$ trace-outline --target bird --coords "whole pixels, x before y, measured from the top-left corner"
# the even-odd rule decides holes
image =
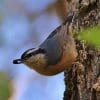
[[[62,72],[66,69],[68,68],[76,61],[77,55],[76,45],[72,34],[73,34],[72,31],[72,22],[74,15],[74,13],[69,13],[67,17],[65,22],[54,30],[44,41],[44,42],[40,44],[37,48],[32,48],[27,50],[21,55],[20,59],[17,59],[13,60],[13,64],[24,64],[28,66],[29,68],[34,70],[40,74],[43,75],[48,76],[52,76]]]

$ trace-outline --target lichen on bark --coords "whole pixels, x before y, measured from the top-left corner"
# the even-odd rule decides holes
[[[77,53],[78,51],[78,56],[76,61],[70,68],[70,69],[65,70],[65,86],[66,86],[64,94],[64,100],[100,100],[100,50],[90,45],[89,46],[85,40],[79,40],[76,38],[78,34],[80,34],[81,31],[90,27],[93,27],[97,25],[100,25],[100,0],[67,0],[71,3],[70,4],[74,1],[75,5],[72,9],[76,10],[77,14],[76,12],[75,17],[72,24],[73,28],[73,31],[76,43]]]

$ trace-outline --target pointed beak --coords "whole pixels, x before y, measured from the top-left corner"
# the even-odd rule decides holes
[[[20,64],[24,62],[20,59],[15,59],[17,60],[13,60],[13,64]]]

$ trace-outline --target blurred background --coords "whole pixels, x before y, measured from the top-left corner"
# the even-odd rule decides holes
[[[67,13],[67,4],[66,0],[0,0],[0,100],[51,100],[62,100],[65,86],[64,88],[64,78],[63,73],[50,77],[43,76],[30,69],[26,66],[22,64],[20,65],[13,65],[12,62],[13,59],[19,58],[24,51],[30,48],[36,47],[44,41],[52,31],[64,21]]]

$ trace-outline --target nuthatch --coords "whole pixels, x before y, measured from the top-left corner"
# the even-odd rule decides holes
[[[18,64],[23,63],[28,66],[32,69],[33,69],[39,73],[44,75],[51,76],[49,75],[54,75],[63,71],[67,68],[72,64],[73,64],[76,59],[77,55],[77,53],[75,45],[74,39],[71,32],[72,32],[70,26],[71,28],[71,25],[73,17],[73,13],[72,13],[68,15],[67,18],[66,22],[61,26],[60,26],[50,34],[48,38],[37,48],[33,48],[26,51],[22,54],[21,59],[12,60],[14,64]]]

